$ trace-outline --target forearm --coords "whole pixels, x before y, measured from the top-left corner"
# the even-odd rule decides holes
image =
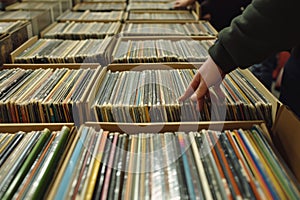
[[[220,32],[218,42],[210,48],[209,52],[212,58],[219,67],[226,73],[230,72],[238,66],[244,68],[261,61],[270,54],[293,47],[294,45],[299,43],[300,34],[299,30],[300,26],[297,26],[295,22],[299,20],[299,11],[297,11],[299,3],[294,0],[288,0],[284,2],[277,0],[269,1],[271,0],[261,0],[259,1],[255,1],[249,5],[242,15],[234,19],[230,27],[226,28]]]

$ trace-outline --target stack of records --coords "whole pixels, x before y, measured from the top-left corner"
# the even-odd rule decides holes
[[[129,0],[129,4],[133,3],[134,2],[146,2],[155,3],[159,3],[163,2],[168,3],[173,2],[174,4],[174,1],[172,0]]]
[[[88,10],[84,12],[68,11],[67,11],[60,16],[59,16],[57,20],[62,22],[65,21],[82,21],[80,22],[89,21],[94,21],[94,22],[98,21],[102,22],[113,21],[121,21],[123,18],[123,11],[119,11],[103,12],[91,12]]]
[[[19,47],[31,37],[32,37],[32,24],[25,20],[23,21],[8,21],[10,20],[1,22],[0,23],[0,66],[5,63],[9,63],[11,62],[10,55],[13,51]]]
[[[58,2],[51,2],[47,1],[49,2],[26,2],[16,3],[10,6],[6,7],[7,12],[8,11],[19,10],[49,10],[51,14],[52,20],[53,21],[57,20],[56,19],[62,12],[60,5]]]
[[[174,7],[174,2],[141,2],[132,2],[127,6],[127,10],[129,11],[134,10],[172,10]]]
[[[126,6],[126,3],[119,2],[105,3],[99,3],[97,2],[93,3],[80,3],[75,5],[72,10],[77,11],[84,11],[88,10],[93,11],[106,11],[121,10],[125,10]]]
[[[50,29],[42,36],[43,38],[60,39],[71,39],[75,40],[92,39],[92,38],[97,39],[102,39],[106,37],[107,36],[112,36],[116,34],[119,30],[121,25],[120,22],[106,22],[108,23],[100,22],[60,22],[62,23],[57,23],[53,25],[51,29]]]
[[[75,134],[68,127],[64,127],[59,131],[55,131],[51,132],[48,128],[41,131],[24,132],[20,131],[15,133],[0,133],[1,148],[0,149],[0,169],[1,173],[0,180],[0,199],[42,199],[54,177],[55,172],[59,167],[60,162],[62,162],[66,152],[71,144]]]
[[[0,20],[30,20],[38,16],[44,12],[38,11],[24,11],[18,10],[20,11],[8,11],[0,13]]]
[[[0,21],[15,21],[19,20],[28,21],[32,24],[32,31],[34,35],[38,35],[42,29],[46,28],[47,26],[51,24],[51,15],[50,11],[45,10],[33,11],[25,11],[20,10],[16,11],[7,11],[0,13]]]
[[[101,3],[110,2],[108,3],[113,2],[126,2],[126,0],[81,0],[81,2],[87,2],[88,3],[93,2],[97,2]]]
[[[32,123],[73,122],[86,121],[88,117],[86,106],[91,89],[95,86],[95,80],[99,78],[103,69],[99,67],[95,69],[80,69],[74,70],[62,68],[60,69],[38,69],[34,70],[28,69],[5,69],[0,72],[0,123]]]
[[[180,39],[149,39],[145,40],[137,39],[126,39],[120,38],[118,45],[115,50],[112,60],[113,63],[142,63],[171,62],[203,62],[207,59],[208,55],[208,50],[210,46],[214,43],[214,40],[204,40]]]
[[[137,123],[160,122],[200,121],[222,121],[226,120],[230,121],[249,120],[266,120],[269,126],[272,122],[272,105],[251,84],[238,70],[226,77],[221,86],[226,99],[216,96],[217,92],[212,87],[210,90],[210,95],[214,95],[214,98],[206,98],[203,108],[201,112],[197,111],[195,103],[188,100],[185,102],[179,102],[178,99],[186,90],[194,75],[198,71],[190,69],[171,69],[169,70],[154,70],[134,71],[112,72],[108,71],[101,85],[98,90],[92,109],[97,121],[102,122],[114,122]]]
[[[145,21],[149,20],[158,20],[162,21],[167,20],[165,21],[171,20],[176,21],[180,20],[181,21],[195,21],[196,19],[192,12],[188,11],[183,11],[165,12],[137,12],[131,11],[129,14],[128,20],[141,20]]]
[[[19,27],[25,23],[22,21],[14,21],[12,22],[0,22],[0,32],[1,36],[3,34],[9,33]]]
[[[239,118],[244,120],[247,119],[263,119],[270,128],[272,125],[272,105],[260,91],[254,86],[252,82],[245,77],[239,69],[232,71],[229,75],[225,77],[221,85],[221,88],[226,97],[226,104],[231,106],[227,106],[227,118],[232,118],[237,119]]]
[[[7,7],[6,10],[44,10],[48,9],[52,6],[58,6],[59,4],[52,3],[48,2],[24,2],[20,3],[16,3],[12,5]]]
[[[44,3],[51,2],[59,3],[61,8],[63,12],[67,10],[72,8],[73,6],[73,1],[71,0],[22,0],[22,2],[40,2]]]
[[[209,22],[205,21],[200,21],[202,22],[186,23],[125,23],[122,30],[122,35],[127,36],[166,36],[170,35],[193,36],[209,36],[216,37],[217,33],[217,31],[211,26]]]
[[[131,134],[110,132],[101,130],[97,131],[89,127],[81,127],[79,133],[80,137],[70,150],[48,196],[51,199],[177,199],[291,199],[299,199],[300,195],[293,177],[286,171],[284,165],[274,152],[263,135],[264,133],[259,125],[255,125],[249,130],[218,131],[204,130],[197,132],[176,132]]]
[[[105,66],[109,61],[110,57],[106,51],[110,43],[112,43],[113,39],[112,37],[107,37],[104,39],[97,39],[75,40],[47,39],[40,39],[30,47],[26,49],[17,56],[15,58],[14,62],[17,63],[99,63]]]

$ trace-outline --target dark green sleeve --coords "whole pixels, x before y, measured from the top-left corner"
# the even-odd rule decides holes
[[[209,49],[209,54],[218,66],[226,73],[227,73],[238,67],[247,68],[253,64],[261,62],[263,59],[272,54],[283,50],[287,50],[300,44],[300,0],[254,0],[245,10],[242,15],[238,16],[232,21],[231,26],[224,29],[219,33],[219,37],[215,44]]]

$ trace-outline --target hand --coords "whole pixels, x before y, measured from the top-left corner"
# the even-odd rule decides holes
[[[188,6],[189,5],[193,4],[195,0],[176,0],[174,4],[174,8],[176,9],[177,8],[183,8]]]
[[[211,19],[211,14],[206,14],[200,18],[203,20],[205,20],[210,21]]]
[[[224,95],[219,87],[225,75],[222,71],[215,63],[209,55],[209,57],[199,69],[185,92],[179,99],[179,101],[185,101],[189,96],[192,101],[197,101],[197,110],[201,110],[203,106],[204,101],[204,97],[208,94],[208,88],[213,86],[216,88],[214,88],[218,96],[224,96]]]

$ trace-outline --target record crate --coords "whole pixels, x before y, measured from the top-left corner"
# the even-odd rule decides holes
[[[300,119],[286,106],[281,104],[276,117],[274,124],[272,128],[271,135],[273,139],[273,142],[282,156],[282,157],[286,162],[297,178],[300,183],[300,148],[299,144],[300,138]]]
[[[15,133],[19,131],[27,132],[34,131],[41,131],[46,128],[50,130],[51,131],[56,131],[61,130],[62,127],[65,126],[69,127],[71,129],[75,127],[74,123],[16,123],[1,123],[0,126],[0,132],[5,133]]]
[[[18,48],[19,47],[30,38],[33,36],[32,24],[30,22],[26,21],[20,21],[19,24],[21,24],[9,32],[10,36],[12,41],[13,47],[14,50]]]
[[[141,11],[158,10],[162,11],[167,10],[179,10],[174,8],[174,1],[170,1],[168,0],[164,1],[150,0],[129,0],[127,8],[127,11]],[[200,5],[198,1],[197,1],[192,4],[193,5],[189,5],[185,8],[181,8],[181,10],[193,10],[196,14],[196,15],[200,17]]]
[[[181,69],[199,69],[203,63],[200,62],[196,63],[191,62],[189,63],[172,62],[169,62],[165,63],[127,63],[123,64],[121,63],[111,64],[107,66],[107,70],[109,70],[113,72],[132,71],[156,70],[160,70]],[[269,115],[271,119],[265,119],[270,122],[268,123],[269,129],[275,121],[277,114],[278,110],[282,105],[282,104],[256,77],[247,69],[243,69],[245,70],[238,70],[240,74],[246,78],[254,89],[261,94],[261,96],[267,100],[270,103],[271,107],[271,112]],[[245,80],[241,80],[245,82],[247,81]]]
[[[299,183],[300,183],[300,148],[298,142],[300,139],[300,119],[286,106],[278,102],[278,99],[275,105],[278,105],[278,111],[274,117],[275,119],[274,123],[272,127],[267,127],[264,121],[235,121],[213,122],[214,121],[206,122],[191,122],[145,123],[123,123],[91,122],[87,122],[86,125],[94,127],[97,129],[101,128],[108,131],[132,134],[152,132],[154,131],[165,132],[188,131],[196,131],[204,129],[219,130],[232,130],[241,128],[244,129],[249,129],[254,124],[259,124],[263,129],[266,134],[264,135],[267,139],[269,143],[274,149],[282,161],[284,160],[286,164],[282,166],[289,168]],[[270,93],[257,79],[254,86],[256,86],[264,91],[264,94]],[[250,77],[255,78],[250,71],[244,69],[244,73]],[[274,97],[272,97],[276,101]]]
[[[120,31],[122,25],[119,21],[117,22],[76,22],[72,21],[70,22],[55,22],[46,28],[40,33],[41,37],[42,38],[71,39],[86,39],[91,38],[98,39],[102,39],[108,36],[113,36],[117,35]],[[77,25],[83,24],[85,25],[94,24],[92,28],[91,26],[90,29],[80,30],[77,32],[72,32],[67,28],[66,27],[66,31],[62,30],[60,30],[64,32],[56,32],[52,34],[51,31],[53,30],[62,23],[69,24],[67,25],[74,27]],[[111,24],[110,28],[111,27],[113,27],[105,33],[100,32],[95,32],[96,31],[91,29],[96,25],[102,26],[103,23],[107,25]],[[88,30],[92,30],[93,32],[92,32]]]
[[[100,12],[92,12],[89,10],[87,10],[83,12],[79,12],[75,11],[67,10],[60,16],[57,19],[58,22],[65,22],[69,21],[80,22],[114,22],[123,21],[125,16],[124,11],[120,11]]]
[[[142,63],[144,64],[118,65],[114,64],[107,67],[103,67],[100,74],[96,80],[93,86],[85,95],[85,100],[80,103],[77,110],[79,114],[75,116],[77,116],[79,122],[90,121],[103,121],[97,117],[99,117],[96,111],[98,112],[96,108],[97,104],[93,105],[96,100],[97,93],[99,93],[100,86],[104,84],[103,80],[106,75],[108,71],[115,72],[129,71],[142,72],[146,70],[170,70],[179,69],[183,70],[190,69],[197,70],[201,65],[201,63],[168,63],[162,64],[156,63],[150,64]],[[276,116],[277,110],[280,103],[248,70],[240,70],[240,74],[246,79],[251,82],[251,87],[262,94],[266,102],[261,104],[268,107],[264,108],[259,107],[260,103],[256,104],[258,102],[253,102],[253,110],[246,111],[238,110],[244,108],[236,107],[237,111],[227,110],[226,115],[233,115],[232,117],[224,116],[223,120],[227,119],[242,120],[255,119],[257,118],[266,120],[269,127],[272,125]],[[60,68],[72,68],[70,69],[93,67],[99,66],[96,64],[7,64],[3,66],[6,69],[10,69],[19,67],[26,69],[53,68],[51,69]],[[232,114],[232,112],[245,112],[248,117],[237,116]],[[250,111],[253,112],[260,112],[251,117],[248,116]],[[161,120],[168,122],[172,119],[162,118]],[[186,121],[186,119],[179,116],[181,120]],[[212,112],[208,107],[206,112]],[[155,118],[150,121],[156,122]],[[243,105],[242,106],[248,106],[248,104]],[[108,122],[115,122],[113,120]],[[206,116],[210,119],[209,115]],[[178,121],[172,118],[174,121]],[[197,121],[196,119],[191,121]],[[221,120],[220,118],[215,120]],[[207,121],[206,117],[204,120]]]
[[[75,0],[75,5],[79,3],[107,3],[111,2],[116,3],[121,3],[119,2],[124,3],[128,2],[126,1],[128,0]]]
[[[84,11],[89,10],[93,12],[113,11],[125,11],[126,7],[126,3],[124,2],[87,2],[83,2],[75,5],[72,9],[74,11]]]
[[[205,36],[201,37],[195,36],[133,36],[125,36],[123,37],[121,33],[117,41],[111,56],[111,64],[123,63],[125,65],[129,63],[154,63],[177,62],[203,62],[207,59],[208,55],[208,48],[213,44],[216,39],[215,37]],[[151,51],[147,54],[153,53],[148,58],[146,52],[144,55],[143,51]],[[189,50],[192,49],[193,51]]]
[[[10,99],[6,99],[1,106],[0,119],[5,121],[1,123],[55,123],[72,123],[81,124],[91,119],[89,109],[91,102],[91,92],[95,86],[101,83],[101,79],[104,75],[104,71],[100,65],[96,63],[84,63],[80,64],[70,63],[68,64],[7,64],[3,66],[3,70],[23,70],[29,70],[44,72],[47,70],[47,76],[53,77],[53,75],[63,74],[66,76],[60,77],[63,79],[68,78],[67,74],[73,72],[73,79],[75,74],[80,75],[80,78],[63,82],[59,81],[61,79],[46,79],[46,81],[54,81],[55,88],[51,88],[52,93],[63,90],[62,84],[71,84],[71,82],[78,85],[79,83],[84,84],[84,88],[80,88],[75,90],[74,85],[71,85],[72,90],[67,92],[67,97],[64,94],[63,101],[50,99],[44,99],[52,94],[47,93],[47,96],[39,97],[40,92],[36,95],[40,99],[37,101],[27,96],[28,93],[37,92],[26,86],[34,80],[30,80],[23,84],[27,90],[23,92],[23,96],[25,96],[22,101],[18,98]],[[39,78],[38,84],[42,84],[40,89],[46,86],[40,80],[44,76],[34,76]],[[71,101],[67,100],[72,96],[73,97]],[[65,87],[70,87],[70,85],[65,85]],[[44,98],[43,102],[39,101]],[[34,84],[30,85],[36,87]],[[7,106],[9,102],[10,106]],[[89,77],[85,79],[84,77]],[[15,94],[14,92],[11,96]],[[76,96],[74,96],[76,92]]]
[[[8,34],[0,34],[0,50],[1,48],[0,55],[0,67],[5,63],[9,63],[10,61],[9,57],[8,56],[13,50],[13,45],[11,40],[11,36]]]
[[[132,11],[126,12],[125,19],[126,22],[145,22],[143,23],[152,22],[167,22],[174,23],[182,21],[185,22],[197,22],[199,19],[199,17],[195,11],[181,10],[165,10],[161,11],[157,10],[150,10],[144,11],[134,10]],[[148,17],[152,15],[156,16],[153,18]],[[180,15],[177,18],[176,15]],[[166,16],[164,18],[163,14],[164,15]]]
[[[59,3],[53,2],[20,2],[11,5],[7,7],[6,8],[7,11],[14,11],[18,10],[31,11],[29,10],[41,11],[48,10],[50,13],[51,18],[51,22],[53,22],[57,19],[56,18],[62,14],[62,11],[59,5]]]
[[[101,66],[97,63],[67,63],[55,64],[51,63],[37,64],[28,64],[20,63],[16,64],[4,64],[2,69],[11,69],[15,68],[28,69],[34,69],[32,70],[39,69],[49,69],[47,68],[54,69],[66,68],[71,69],[89,69],[87,68],[95,69]]]
[[[171,0],[128,0],[128,2],[129,4],[133,2],[162,2],[167,3],[174,2]]]
[[[73,123],[49,124],[0,124],[0,138],[2,144],[0,151],[1,156],[0,165],[0,169],[4,176],[1,177],[1,199],[11,199],[13,196],[24,192],[23,188],[27,186],[28,181],[35,181],[36,185],[35,187],[29,186],[28,190],[31,190],[30,194],[28,198],[38,198],[42,195],[44,195],[52,180],[55,178],[57,171],[63,163],[68,151],[74,142],[77,134],[77,130]],[[28,177],[29,173],[37,175]],[[20,186],[22,189],[17,191]],[[5,182],[5,187],[2,186]]]
[[[157,10],[161,11],[168,10],[174,10],[173,6],[174,4],[174,2],[148,2],[142,1],[144,2],[130,2],[128,5],[126,10],[129,11],[140,11]]]
[[[298,198],[300,194],[297,188],[298,182],[282,159],[272,141],[272,137],[263,121],[215,122],[179,123],[111,124],[88,122],[78,128],[72,124],[0,124],[0,132],[4,133],[1,138],[8,137],[8,133],[13,133],[15,138],[19,134],[23,134],[22,146],[8,144],[7,148],[23,148],[24,152],[28,152],[28,157],[21,151],[14,151],[18,156],[13,156],[14,162],[5,162],[3,166],[14,165],[13,171],[8,167],[2,169],[11,175],[11,179],[4,179],[7,186],[0,195],[7,197],[24,194],[23,190],[16,190],[20,187],[25,187],[35,182],[36,187],[30,187],[30,194],[35,197],[51,199],[58,196],[62,199],[66,199],[66,191],[70,191],[71,181],[77,185],[81,182],[88,186],[81,190],[72,190],[72,194],[81,197],[97,193],[96,180],[104,179],[101,193],[108,197],[116,194],[121,196],[120,191],[129,196],[139,191],[139,197],[149,197],[149,193],[142,192],[147,185],[144,181],[137,182],[140,178],[147,181],[151,175],[152,181],[162,176],[166,178],[161,182],[153,185],[148,190],[157,191],[155,187],[162,185],[170,185],[170,189],[159,192],[159,197],[172,194],[189,197],[200,195],[196,187],[203,187],[202,195],[213,199],[215,189],[220,188],[219,194],[224,198],[234,196],[236,191],[240,191],[239,196],[260,197]],[[61,131],[61,137],[57,136],[57,144],[50,148],[40,148],[55,140],[45,140],[45,134],[39,138],[35,136],[40,142],[32,144],[33,139],[28,141],[28,133],[32,131],[42,131],[46,128],[52,131]],[[117,183],[120,177],[126,176],[127,178],[124,184],[109,184],[110,182]],[[40,176],[32,176],[28,179],[22,179],[29,173],[36,173]],[[211,180],[218,180],[212,187],[208,187]],[[34,166],[35,160],[45,158],[45,162],[38,162]],[[180,188],[185,188],[185,190],[179,190],[173,185],[180,184]],[[213,167],[214,176],[207,171]],[[239,181],[247,184],[246,190]],[[45,173],[39,173],[41,166]],[[171,181],[175,177],[179,178],[175,182]],[[123,151],[124,156],[117,156]],[[134,187],[125,186],[131,183]],[[30,151],[30,146],[36,147]],[[39,158],[39,152],[44,152]],[[159,171],[160,176],[154,176]],[[147,168],[150,164],[154,168]],[[225,192],[226,187],[231,188]],[[230,187],[233,185],[237,186],[237,188]],[[171,175],[172,179],[166,179]],[[22,184],[24,180],[28,184]],[[35,170],[30,170],[33,166]],[[85,168],[86,173],[82,173]],[[237,174],[233,178],[232,174]]]
[[[32,27],[32,31],[33,35],[39,35],[40,31],[41,31],[45,28],[51,24],[51,17],[50,12],[46,10],[42,11],[23,11],[19,10],[17,11],[7,11],[0,13],[0,21],[4,22],[11,21],[28,21],[31,23]]]
[[[264,130],[266,134],[265,136],[273,146],[271,135],[269,134],[269,130],[264,121],[260,120],[250,120],[248,121],[225,121],[193,122],[175,122],[159,123],[161,122],[153,123],[121,123],[117,122],[113,123],[99,122],[88,121],[84,125],[93,127],[98,130],[101,129],[112,132],[117,132],[130,134],[147,133],[154,133],[173,132],[182,131],[186,132],[195,131],[201,131],[202,129],[211,130],[217,130],[221,131],[238,129],[240,128],[245,129],[249,129],[255,124],[260,125]]]
[[[49,61],[50,57],[46,57],[46,59],[41,59],[43,60],[36,61],[37,58],[33,59],[29,59],[24,63],[59,63],[57,64],[64,63],[98,63],[104,66],[111,62],[110,60],[114,45],[116,41],[117,40],[113,37],[106,37],[103,39],[98,39],[100,43],[101,41],[99,40],[103,40],[102,41],[101,45],[102,49],[100,49],[97,55],[95,54],[87,55],[79,57],[81,58],[77,57],[80,55],[75,55],[75,57],[68,58],[64,57],[59,58],[61,59],[55,58],[50,58],[53,59]],[[16,63],[16,58],[23,52],[27,49],[31,47],[36,43],[41,40],[48,40],[43,38],[38,39],[38,38],[39,37],[35,36],[25,42],[25,43],[15,50],[10,54],[12,63]],[[88,39],[84,40],[75,40],[78,41],[88,41]],[[69,48],[66,53],[70,52]],[[50,40],[52,39],[47,39]],[[70,49],[73,50],[75,49]]]
[[[256,198],[273,196],[285,198],[299,197],[298,183],[278,153],[264,122],[260,121],[250,121],[246,122],[227,122],[156,124],[108,124],[89,122],[79,127],[69,124],[0,124],[0,132],[6,133],[1,138],[8,137],[8,133],[15,133],[12,137],[23,134],[22,146],[10,144],[6,146],[14,149],[23,148],[28,156],[21,151],[13,151],[20,156],[13,157],[14,162],[5,162],[4,166],[13,165],[13,169],[3,168],[12,179],[4,179],[7,187],[2,190],[1,196],[8,197],[26,195],[23,190],[18,190],[19,187],[29,187],[31,197],[51,199],[58,197],[62,199],[67,199],[66,195],[79,196],[83,199],[95,193],[100,193],[109,198],[113,195],[128,196],[138,193],[140,198],[151,196],[160,187],[168,185],[169,189],[161,191],[158,195],[161,197],[170,195],[192,197],[200,195],[196,187],[203,187],[201,195],[215,199],[214,194],[217,188],[221,189],[218,194],[224,198],[235,196],[235,192],[239,191],[239,196]],[[43,131],[44,127],[52,131],[62,131],[55,141],[52,133],[52,140],[46,140],[45,134],[38,138],[38,143],[32,144],[33,139],[28,141],[28,132],[34,131]],[[80,190],[71,188],[71,183],[87,185]],[[161,181],[151,185],[146,184],[150,177],[152,181],[164,176]],[[50,148],[41,148],[49,142],[55,144]],[[28,173],[40,175],[23,179]],[[126,177],[126,181],[119,183],[118,179]],[[212,180],[217,182],[209,187]],[[247,185],[238,184],[240,180]],[[145,192],[145,187],[147,187],[150,192]],[[96,185],[103,189],[98,191]],[[178,184],[181,189],[174,187]],[[208,170],[213,170],[213,175]],[[252,158],[252,154],[258,155]],[[39,162],[42,158],[45,162]],[[67,190],[73,192],[67,194]],[[34,183],[35,187],[29,186]],[[228,187],[228,191],[223,190]],[[233,184],[236,188],[231,187]],[[161,172],[156,176],[157,172]],[[172,179],[168,179],[171,175]]]
[[[73,7],[73,3],[72,0],[22,0],[22,2],[39,2],[43,3],[52,2],[59,3],[60,10],[63,12],[67,10],[72,8]]]
[[[11,22],[15,24],[14,27],[0,37],[1,39],[0,43],[1,49],[1,53],[0,66],[5,63],[10,63],[11,61],[10,57],[8,55],[13,51],[23,44],[27,40],[32,37],[33,33],[32,32],[32,26],[30,22],[26,21],[18,21],[14,22]]]
[[[175,22],[168,22],[164,21],[160,22],[150,21],[146,23],[142,22],[127,22],[123,23],[120,35],[124,37],[145,36],[143,37],[164,36],[182,36],[189,37],[192,39],[212,39],[217,37],[218,33],[210,23],[209,21],[200,20],[196,22],[185,22],[181,21]],[[178,26],[178,30],[176,30],[176,26]],[[194,27],[188,27],[189,25]],[[166,30],[166,33],[162,32]]]
[[[146,157],[143,153],[150,151],[145,145],[150,145],[152,142],[146,142],[156,135],[160,135],[157,140],[161,139],[163,144],[162,149],[155,150],[159,152],[155,157],[165,155],[170,156],[171,152],[176,153],[169,149],[171,144],[166,135],[174,135],[187,134],[190,136],[201,130],[213,130],[210,134],[215,131],[225,132],[228,138],[228,134],[232,129],[239,133],[242,138],[244,138],[243,134],[245,133],[239,130],[252,130],[253,125],[258,125],[261,129],[261,138],[264,142],[257,140],[250,142],[254,148],[245,153],[244,151],[242,154],[247,157],[249,152],[252,156],[253,152],[260,151],[265,153],[258,153],[256,159],[263,159],[258,162],[255,165],[260,165],[260,173],[267,173],[261,176],[265,177],[258,181],[256,186],[252,185],[252,188],[261,187],[262,182],[272,179],[273,181],[277,180],[279,184],[284,184],[279,187],[276,182],[276,190],[278,189],[282,191],[278,193],[275,196],[279,194],[282,198],[288,198],[282,193],[284,193],[291,189],[295,191],[296,200],[299,196],[298,182],[295,177],[296,174],[291,172],[289,168],[279,153],[276,146],[274,146],[272,139],[272,134],[269,133],[268,129],[263,121],[241,121],[237,122],[206,122],[187,123],[183,122],[177,123],[144,123],[140,124],[116,123],[100,123],[90,122],[86,123],[86,126],[90,126],[97,130],[103,129],[104,131],[108,131],[111,136],[115,133],[117,133],[116,137],[124,133],[133,140],[130,141],[131,145],[128,150],[135,155],[135,159],[141,159],[141,160],[134,162],[139,164],[135,169],[142,167],[143,163],[142,159]],[[187,153],[193,148],[193,142],[189,143],[189,139],[193,140],[187,136],[182,143],[178,140],[187,156],[192,154]],[[218,170],[225,170],[223,164],[227,165],[225,160],[216,152],[213,158],[223,163]],[[211,146],[210,150],[214,154],[213,149],[218,148],[218,142],[222,143],[221,139],[218,137],[217,141],[211,141]],[[242,144],[238,140],[236,137],[236,143],[231,143],[233,147],[237,144],[236,148],[241,148]],[[236,165],[235,167],[226,168],[228,171],[223,173],[234,173]],[[251,141],[251,137],[255,138],[256,131],[250,132],[248,136]],[[187,169],[181,172],[188,176],[191,171],[186,171]],[[254,177],[258,177],[254,169],[252,163],[251,169],[253,169]],[[249,196],[259,198],[257,193],[255,193]],[[156,142],[153,148],[157,148],[161,147]],[[200,149],[205,151],[203,148],[205,144],[199,145]],[[228,184],[231,184],[227,175],[225,175]],[[262,155],[270,150],[270,155]],[[194,195],[194,193],[189,190],[188,195]],[[269,191],[263,189],[266,196]],[[203,179],[200,184],[205,184],[205,179]],[[227,150],[223,150],[228,160],[227,153],[226,155]],[[140,158],[136,156],[143,152]],[[198,163],[191,166],[196,166],[201,163]],[[246,137],[244,143],[248,143],[249,141],[245,142],[247,140]],[[147,165],[152,162],[146,161]],[[287,177],[285,178],[281,179],[283,175]],[[163,164],[163,160],[158,163]],[[286,187],[283,191],[281,187]],[[230,193],[233,195],[231,187]],[[183,146],[184,143],[189,146]],[[141,173],[137,176],[143,176]],[[203,136],[202,141],[206,138]],[[166,168],[161,169],[166,171]],[[249,177],[253,178],[252,174]],[[174,173],[172,177],[176,176]],[[197,151],[201,154],[200,150]],[[181,154],[180,157],[182,156],[186,156]],[[238,185],[239,188],[242,185]],[[213,187],[207,187],[211,189]],[[240,195],[246,195],[244,193]],[[267,185],[271,183],[270,181]],[[245,161],[240,160],[241,162]],[[174,141],[174,139],[170,140]]]

